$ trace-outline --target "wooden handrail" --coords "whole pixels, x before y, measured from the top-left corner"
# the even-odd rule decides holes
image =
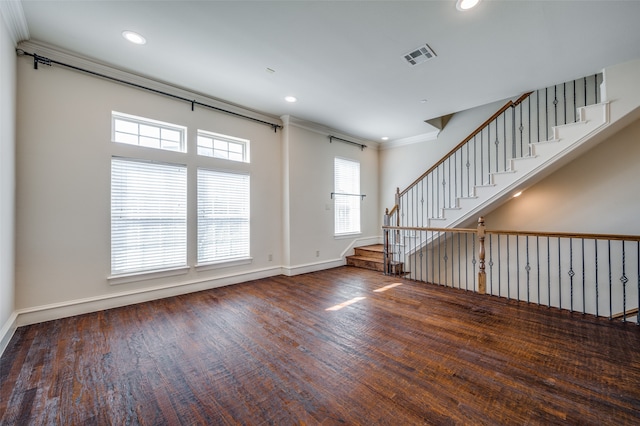
[[[461,142],[440,159],[440,160],[402,191],[399,196],[401,196],[408,192],[411,188],[433,171],[455,152],[468,142],[505,111],[511,107],[515,107],[521,103],[534,92],[527,92],[519,97],[516,101],[509,101],[502,107]]]
[[[539,237],[587,239],[630,241],[640,242],[640,236],[636,235],[606,234],[573,233],[561,232],[544,232],[522,231],[486,230],[485,234],[502,235],[535,236]],[[478,229],[462,228],[442,228],[420,227],[382,226],[382,229],[397,230],[423,231],[436,232],[469,233],[476,233]]]

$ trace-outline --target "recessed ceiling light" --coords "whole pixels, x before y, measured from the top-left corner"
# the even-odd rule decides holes
[[[423,104],[428,102],[428,100],[426,99],[422,99],[421,98],[420,103],[424,103]]]
[[[522,196],[522,191],[520,191],[516,193],[512,196],[515,198],[520,196],[521,194]]]
[[[385,136],[381,138],[384,142],[385,141],[389,140],[389,137]]]
[[[286,102],[293,103],[297,102],[297,98],[293,96],[287,96],[284,98]]]
[[[146,44],[146,40],[143,36],[138,33],[131,31],[123,31],[122,34],[123,37],[130,42],[135,44],[142,45]]]
[[[470,9],[476,6],[480,1],[481,0],[457,0],[456,4],[456,8],[460,11],[465,11]]]

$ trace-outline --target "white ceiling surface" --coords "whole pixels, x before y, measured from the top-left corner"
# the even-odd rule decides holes
[[[101,62],[273,116],[289,115],[323,125],[356,137],[376,141],[385,135],[392,140],[414,139],[436,130],[424,121],[600,71],[603,67],[640,58],[640,1],[482,1],[474,11],[457,12],[454,1],[108,1],[43,1],[21,0],[31,40],[50,44]],[[402,55],[427,42],[437,55],[435,59],[413,67],[404,62]],[[148,42],[143,46],[132,45],[121,37],[122,30],[134,30],[144,35]],[[293,105],[283,101],[287,94],[300,99]]]

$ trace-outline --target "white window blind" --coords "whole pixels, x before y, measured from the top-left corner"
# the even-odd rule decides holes
[[[112,157],[111,184],[111,271],[113,275],[162,270],[187,265],[187,196],[187,171],[186,166],[146,162]]]
[[[228,260],[250,257],[249,237],[250,233],[250,176],[245,174],[215,171],[204,169],[198,169],[197,183],[198,227],[197,233],[198,239],[197,259],[199,264],[213,263]]]
[[[360,207],[361,203],[360,188],[360,163],[356,161],[348,160],[340,158],[335,158],[334,167],[334,200],[335,222],[335,235],[341,234],[360,233]]]

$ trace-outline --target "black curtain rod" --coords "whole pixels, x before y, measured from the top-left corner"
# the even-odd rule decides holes
[[[351,141],[330,135],[328,137],[331,144],[333,140],[337,140],[342,142],[358,146],[362,150],[368,146],[363,144],[362,144]]]
[[[27,52],[21,49],[16,49],[17,56],[28,56],[33,57],[34,65],[34,69],[38,69],[38,64],[50,66],[54,64],[69,68],[81,72],[140,89],[190,103],[193,112],[195,105],[204,107],[262,124],[270,126],[276,133],[278,128],[282,128],[283,126],[248,116],[200,102],[162,91],[144,86],[99,73],[54,60],[35,54]]]

